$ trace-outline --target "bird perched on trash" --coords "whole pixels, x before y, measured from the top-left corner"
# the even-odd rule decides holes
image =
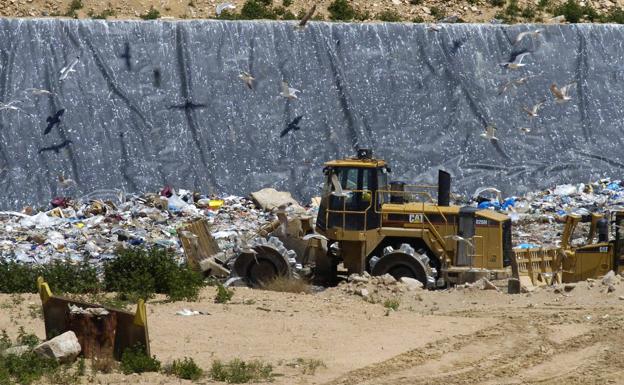
[[[59,109],[54,115],[50,116],[47,117],[46,121],[48,124],[44,132],[44,135],[47,135],[52,129],[55,125],[59,125],[61,122],[60,117],[64,114],[65,110],[66,109]]]
[[[313,4],[313,5],[304,16],[300,21],[297,27],[300,29],[306,28],[305,27],[307,23],[312,17],[314,14],[316,10],[316,4]]]
[[[543,30],[540,29],[532,31],[527,31],[519,33],[513,43],[513,45],[515,45],[519,43],[523,38],[527,36],[536,37],[540,35],[542,31]]]
[[[535,105],[530,109],[526,107],[523,107],[522,110],[528,114],[531,118],[537,117],[538,115],[538,110],[544,105],[545,101],[546,100],[543,100],[541,101]]]
[[[291,131],[296,131],[301,129],[298,125],[298,124],[303,117],[303,115],[299,116],[298,116],[291,121],[284,130],[280,133],[280,137],[283,137]]]
[[[76,72],[74,68],[78,63],[80,59],[81,58],[77,57],[68,65],[67,65],[60,70],[60,74],[59,81],[63,81],[64,80],[68,77],[71,72]]]
[[[512,69],[518,69],[518,68],[526,66],[526,64],[522,63],[522,61],[526,56],[530,54],[530,52],[525,52],[516,56],[512,62],[500,63],[501,66],[505,68]]]
[[[485,131],[480,134],[481,137],[493,141],[498,141],[498,138],[494,135],[496,135],[497,128],[496,127],[492,125],[488,125],[485,129]]]
[[[468,245],[473,249],[474,249],[474,247],[473,243],[469,240],[458,235],[450,235],[443,237],[445,238],[464,243]]]
[[[229,2],[225,3],[222,3],[217,5],[216,8],[216,15],[219,16],[220,16],[223,11],[228,10],[233,10],[237,7],[235,5]]]
[[[568,101],[572,99],[571,98],[568,94],[569,90],[572,85],[576,84],[576,82],[571,82],[573,83],[568,84],[560,89],[559,89],[555,83],[551,84],[550,89],[551,92],[555,98],[556,102],[559,103],[563,103]]]
[[[255,78],[249,73],[243,70],[241,74],[239,74],[239,78],[244,82],[249,89],[253,89],[253,83],[255,80]]]
[[[61,174],[58,176],[58,180],[59,184],[62,188],[67,188],[71,186],[76,184],[74,180],[70,178],[65,178],[63,174]]]
[[[42,153],[48,151],[53,151],[57,154],[59,153],[61,149],[67,147],[69,144],[74,143],[70,140],[66,140],[62,142],[63,143],[42,148],[38,151],[38,153]]]
[[[301,92],[300,90],[293,88],[289,87],[289,85],[286,81],[282,81],[282,90],[280,94],[281,96],[290,100],[294,99],[298,99],[297,93]]]

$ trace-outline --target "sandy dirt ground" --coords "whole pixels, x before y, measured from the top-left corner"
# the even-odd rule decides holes
[[[555,293],[551,287],[530,293],[511,295],[500,292],[471,289],[455,289],[444,291],[411,291],[390,285],[379,288],[373,287],[368,301],[342,286],[313,294],[295,294],[238,288],[229,304],[214,304],[214,287],[203,289],[200,301],[191,303],[154,301],[148,302],[148,321],[152,352],[163,363],[189,356],[205,369],[209,369],[213,360],[258,359],[273,365],[277,384],[585,384],[624,383],[624,284],[618,284],[614,293],[608,293],[600,283],[581,282],[570,292]],[[0,300],[0,329],[6,329],[11,337],[16,337],[19,326],[44,338],[44,325],[37,312],[40,302],[36,295],[1,295]],[[155,373],[129,376],[114,374],[96,374],[94,382],[104,384],[157,384],[186,383],[175,378]],[[322,360],[327,368],[319,368],[313,376],[292,365],[297,358]],[[210,313],[191,317],[175,316],[183,307]],[[399,299],[398,311],[390,311],[382,305],[386,298]],[[197,383],[214,383],[208,377]]]

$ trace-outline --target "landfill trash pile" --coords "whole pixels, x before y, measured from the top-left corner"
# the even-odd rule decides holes
[[[593,213],[601,213],[624,208],[624,189],[622,181],[606,178],[592,183],[586,183],[560,185],[548,190],[536,192],[530,192],[521,197],[511,197],[504,199],[499,196],[493,188],[481,189],[486,191],[473,196],[473,205],[483,209],[487,208],[506,212],[510,217],[514,225],[513,230],[514,247],[528,248],[539,246],[558,246],[566,215],[575,214],[585,217]],[[578,233],[586,233],[588,224],[579,224]],[[573,237],[572,244],[582,243],[585,238]]]
[[[276,219],[275,214],[257,208],[251,199],[235,196],[228,196],[221,198],[209,197],[185,190],[176,190],[166,187],[158,194],[152,193],[128,196],[122,194],[100,193],[107,198],[98,199],[95,193],[87,199],[54,198],[51,203],[52,209],[45,211],[36,212],[29,206],[18,212],[0,212],[0,259],[17,261],[25,263],[47,263],[54,260],[67,259],[77,262],[86,261],[96,264],[115,257],[118,248],[159,246],[169,249],[182,259],[184,252],[178,238],[178,229],[190,220],[201,218],[206,219],[210,225],[211,234],[216,240],[226,260],[238,253],[246,239],[253,239],[255,233],[262,225]]]

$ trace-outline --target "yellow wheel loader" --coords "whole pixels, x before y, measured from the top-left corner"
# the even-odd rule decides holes
[[[411,186],[401,182],[389,182],[390,166],[383,160],[374,158],[369,149],[359,149],[356,157],[326,162],[324,169],[325,181],[316,223],[316,231],[326,237],[329,245],[327,255],[316,257],[314,271],[316,282],[325,284],[335,282],[340,264],[345,269],[347,274],[368,272],[374,275],[390,274],[397,278],[408,277],[417,279],[429,288],[474,281],[483,276],[490,278],[504,278],[509,276],[512,256],[511,221],[507,215],[488,210],[450,205],[450,174],[439,170],[438,186]]]

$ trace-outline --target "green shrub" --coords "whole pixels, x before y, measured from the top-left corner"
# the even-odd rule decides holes
[[[150,357],[145,353],[144,347],[140,345],[136,345],[136,346],[128,348],[124,351],[122,355],[120,368],[124,374],[151,372],[156,372],[160,370],[161,364],[155,357],[156,356]]]
[[[72,0],[65,15],[65,16],[70,17],[77,17],[76,11],[84,7],[81,0]]]
[[[400,14],[397,12],[393,10],[385,10],[378,14],[377,17],[380,20],[386,22],[399,22],[402,20]]]
[[[40,343],[40,339],[34,334],[30,333],[26,333],[24,327],[20,326],[18,331],[17,344],[20,345],[26,345],[32,348],[39,344]]]
[[[551,2],[551,0],[539,0],[538,4],[538,8],[540,9],[544,9],[549,7]]]
[[[531,7],[532,6],[528,6],[522,10],[521,15],[524,18],[529,19],[533,19],[536,15],[536,13],[535,8]]]
[[[160,12],[156,9],[152,7],[151,7],[149,11],[146,13],[139,16],[144,20],[152,20],[160,18]]]
[[[383,305],[384,305],[385,308],[390,309],[395,311],[398,310],[400,303],[400,302],[398,299],[394,298],[393,299],[389,299],[385,300]]]
[[[92,12],[90,12],[89,16],[93,19],[106,19],[109,17],[115,16],[115,11],[110,9],[104,9],[101,13],[97,14],[95,14]]]
[[[328,6],[328,11],[330,14],[330,19],[336,21],[350,21],[354,19],[356,15],[356,10],[345,0],[335,0]]]
[[[57,260],[45,265],[36,265],[24,264],[12,261],[0,261],[0,292],[7,293],[33,293],[37,291],[36,281],[38,276],[43,276],[50,286],[52,291],[67,293],[91,293],[96,292],[101,288],[97,276],[97,270],[92,266],[85,262],[76,264],[69,260]]]
[[[12,346],[12,343],[6,331],[6,330],[3,329],[0,334],[0,351],[4,350]]]
[[[218,303],[226,303],[230,301],[234,294],[235,293],[231,290],[225,287],[220,283],[217,286],[217,292],[215,298],[215,302]]]
[[[153,297],[154,293],[165,294],[173,301],[185,299],[190,300],[196,300],[200,289],[203,285],[203,280],[201,275],[191,269],[185,264],[179,265],[172,254],[164,250],[155,247],[147,250],[139,248],[122,250],[115,259],[104,264],[104,285],[107,291],[114,291],[132,296],[146,299]]]
[[[294,1],[295,0],[282,0],[282,4],[284,7],[288,7],[292,5]]]
[[[509,16],[513,18],[519,15],[521,11],[520,6],[519,8],[517,0],[509,0],[509,2],[505,10],[505,13]]]
[[[45,359],[32,352],[27,352],[19,356],[15,355],[9,355],[5,357],[0,356],[0,384],[17,384],[28,385],[40,379],[45,375],[51,375],[60,368],[54,359]]]
[[[256,0],[247,0],[241,9],[240,18],[245,19],[270,19],[272,20],[277,18],[277,14],[269,6],[271,2],[270,1]]]
[[[446,15],[445,11],[443,9],[436,6],[433,6],[430,8],[431,14],[434,18],[439,19],[444,18]]]
[[[605,16],[605,22],[609,22],[613,23],[624,24],[624,11],[623,9],[619,7],[614,7],[616,8],[611,9],[609,13]]]
[[[179,378],[184,379],[191,380],[195,381],[202,377],[204,371],[199,367],[198,367],[192,358],[185,357],[183,360],[174,360],[172,364],[167,368],[166,368],[165,372],[170,375],[174,375]]]
[[[583,17],[584,11],[583,7],[575,0],[567,0],[567,2],[563,4],[558,7],[556,7],[553,13],[557,15],[561,15],[565,16],[566,21],[573,23],[578,23],[581,19]]]
[[[223,381],[229,383],[239,384],[243,383],[265,381],[271,381],[274,377],[272,365],[256,360],[250,362],[246,362],[239,359],[235,359],[227,363],[223,363],[219,360],[215,360],[212,365],[210,372],[211,378],[216,381]]]
[[[302,374],[307,375],[314,375],[319,368],[327,368],[326,364],[321,360],[317,359],[310,359],[298,358],[292,362],[287,364],[287,366],[301,369]]]
[[[506,0],[488,0],[489,3],[493,6],[500,7],[506,4]]]

